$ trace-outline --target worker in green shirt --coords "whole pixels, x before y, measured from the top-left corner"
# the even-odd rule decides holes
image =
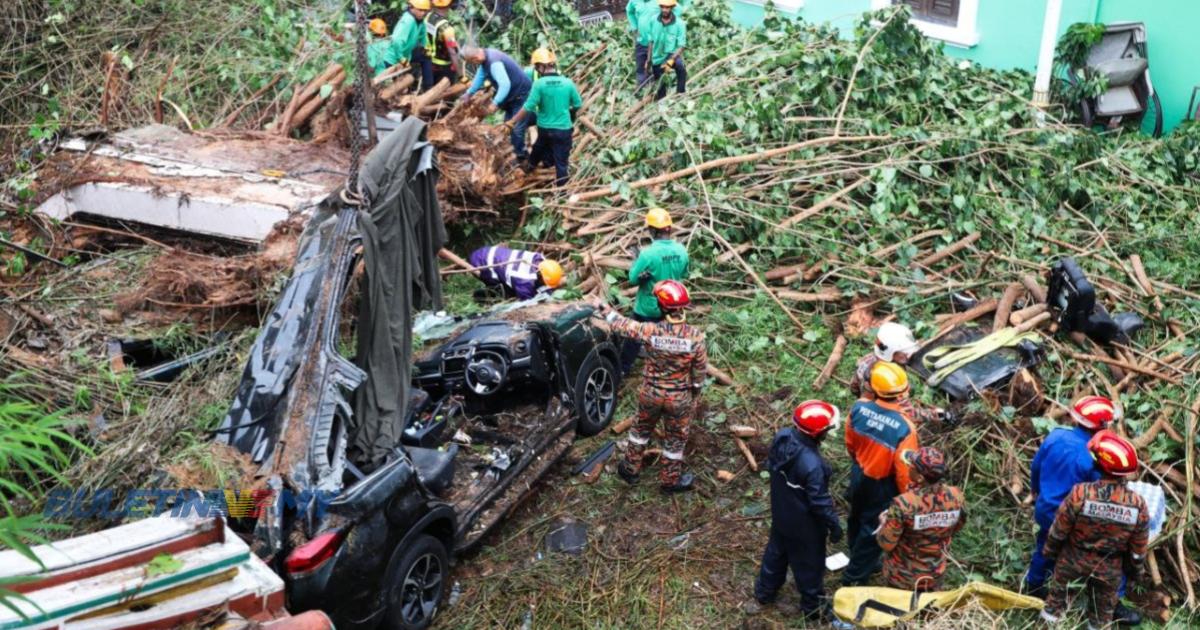
[[[374,36],[373,41],[367,46],[367,54],[368,64],[376,75],[380,74],[387,69],[387,53],[391,45],[391,40],[387,37],[388,31],[385,20],[379,18],[375,18],[370,21],[368,28]]]
[[[676,93],[685,93],[687,75],[682,55],[686,42],[686,27],[682,19],[675,14],[675,8],[678,4],[677,0],[658,0],[660,11],[658,18],[652,22],[648,54],[650,70],[653,74],[653,80],[659,84],[656,99],[665,98],[667,87],[660,79],[667,70],[673,69],[676,77]]]
[[[657,0],[628,0],[626,7],[627,22],[634,39],[634,56],[636,72],[636,84],[639,89],[649,81],[648,49],[653,21],[658,17],[659,11],[655,9]]]
[[[421,83],[421,91],[429,89],[433,85],[432,64],[425,50],[427,35],[424,19],[431,9],[431,0],[409,0],[409,6],[396,25],[391,40],[392,44],[386,57],[388,67],[398,64],[411,65],[416,76]]]
[[[653,291],[655,285],[664,280],[684,281],[688,278],[689,257],[685,247],[672,238],[672,218],[664,208],[652,208],[646,213],[645,222],[653,243],[640,251],[628,274],[629,283],[638,287],[632,319],[642,322],[662,322],[663,316]],[[641,347],[640,342],[626,339],[622,348],[621,359],[622,374],[630,374]]]
[[[565,184],[568,178],[569,158],[573,140],[573,125],[578,109],[582,107],[582,99],[572,80],[556,73],[556,56],[548,49],[543,47],[534,51],[531,59],[537,78],[520,112],[505,125],[511,128],[528,116],[535,115],[538,133],[529,157],[530,168],[553,164],[556,172],[555,185],[560,186]]]

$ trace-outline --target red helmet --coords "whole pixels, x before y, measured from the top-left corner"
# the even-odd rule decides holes
[[[1135,448],[1128,440],[1109,430],[1101,430],[1090,439],[1087,446],[1098,468],[1105,474],[1118,477],[1127,477],[1136,473],[1138,469],[1138,456]]]
[[[690,305],[690,297],[688,292],[682,283],[674,280],[664,280],[657,283],[653,289],[653,293],[657,300],[659,307],[665,311],[671,311],[685,308]]]
[[[1117,408],[1111,400],[1102,396],[1093,395],[1083,397],[1076,401],[1071,412],[1071,417],[1076,423],[1085,428],[1094,431],[1104,428],[1117,417]]]
[[[838,409],[829,403],[819,400],[808,400],[799,404],[795,409],[793,415],[793,420],[798,430],[803,433],[812,437],[818,437],[829,431],[836,430],[840,423],[840,413]]]

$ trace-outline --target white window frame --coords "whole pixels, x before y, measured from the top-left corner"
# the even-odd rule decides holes
[[[776,9],[782,12],[796,15],[802,10],[805,5],[805,0],[771,0]],[[759,6],[765,6],[768,0],[739,0],[744,3]]]
[[[910,21],[914,26],[928,37],[940,40],[957,47],[970,48],[978,44],[981,39],[977,30],[977,19],[980,0],[960,0],[959,13],[956,27],[924,21],[914,16]],[[893,5],[893,0],[871,0],[871,6],[872,10],[884,9]]]

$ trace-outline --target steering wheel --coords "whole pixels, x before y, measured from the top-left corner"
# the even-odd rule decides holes
[[[508,368],[508,363],[505,357],[495,351],[477,351],[466,366],[464,377],[468,388],[477,395],[484,396],[490,395],[498,391],[504,384]]]

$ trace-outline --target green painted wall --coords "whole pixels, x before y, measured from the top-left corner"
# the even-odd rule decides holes
[[[1075,22],[1103,22],[1138,21],[1146,23],[1152,79],[1163,106],[1164,130],[1175,128],[1185,115],[1193,86],[1200,84],[1200,18],[1200,0],[1063,0],[1063,13],[1060,25],[1060,34]],[[945,53],[989,67],[1035,70],[1045,9],[1045,0],[980,0],[977,28],[979,43],[969,49],[946,44]],[[805,0],[805,5],[795,16],[813,22],[830,22],[848,34],[861,12],[870,9],[871,0]],[[743,0],[731,0],[733,16],[737,22],[748,27],[760,25],[763,18],[763,7]]]

